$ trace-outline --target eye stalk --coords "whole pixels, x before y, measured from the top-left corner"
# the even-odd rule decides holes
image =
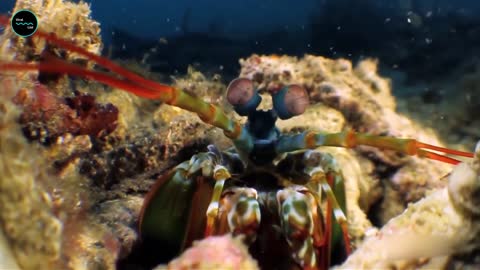
[[[298,85],[290,85],[286,86],[274,94],[272,96],[273,102],[273,106],[276,112],[280,119],[288,119],[295,116],[302,114],[306,109],[309,104],[309,99],[308,95],[306,91],[302,86]]]
[[[255,111],[261,101],[261,98],[254,86],[252,81],[248,79],[244,78],[237,78],[230,83],[227,89],[227,98],[228,102],[232,105],[237,113],[242,116],[246,116],[250,113]]]

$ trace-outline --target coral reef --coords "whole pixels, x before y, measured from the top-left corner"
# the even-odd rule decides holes
[[[100,135],[113,129],[110,123],[99,128],[99,119],[116,120],[115,107],[103,106],[93,103],[93,97],[83,96],[69,97],[74,91],[65,80],[46,87],[37,83],[37,76],[41,81],[43,74],[29,73],[5,74],[0,75],[1,97],[0,151],[2,158],[0,165],[0,199],[1,203],[0,226],[16,260],[23,269],[81,269],[89,266],[97,260],[105,260],[102,264],[113,268],[117,256],[110,256],[114,251],[106,255],[102,252],[109,249],[98,245],[109,241],[107,231],[96,219],[90,220],[86,209],[90,208],[89,199],[94,193],[85,189],[87,181],[76,172],[75,166],[78,152],[90,151],[92,145],[89,138],[81,134]],[[43,29],[49,29],[64,38],[68,38],[96,53],[100,50],[99,24],[89,18],[90,8],[84,3],[77,4],[60,1],[17,1],[15,10],[27,8],[41,14],[39,18]],[[62,55],[64,59],[76,61],[79,57],[47,45],[42,41],[34,39],[20,39],[7,28],[0,37],[0,60],[31,60],[47,52]],[[50,148],[28,143],[22,132],[27,126],[42,126],[37,138],[47,139],[52,143]],[[71,157],[69,169],[56,174],[54,169],[56,162],[66,157]],[[16,105],[22,104],[23,108]]]
[[[61,174],[55,174],[52,165],[66,153],[75,152],[77,148],[89,148],[87,143],[81,141],[86,137],[79,136],[69,141],[67,139],[58,141],[48,149],[38,144],[30,144],[23,135],[20,124],[21,107],[14,104],[15,95],[21,88],[31,88],[35,85],[24,80],[18,81],[7,76],[1,76],[2,94],[0,98],[1,117],[0,126],[0,151],[2,158],[0,164],[0,199],[1,205],[0,224],[17,262],[24,269],[50,269],[54,268],[67,269],[91,269],[94,264],[113,268],[118,251],[113,250],[109,251],[109,246],[103,243],[118,241],[109,234],[106,227],[99,223],[98,218],[93,218],[87,210],[90,206],[89,196],[95,197],[91,190],[86,189],[87,180],[77,174],[76,169],[66,170]]]

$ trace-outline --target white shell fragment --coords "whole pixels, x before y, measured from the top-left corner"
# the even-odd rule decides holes
[[[0,269],[19,270],[21,270],[20,269],[11,251],[8,243],[2,231],[0,229]]]

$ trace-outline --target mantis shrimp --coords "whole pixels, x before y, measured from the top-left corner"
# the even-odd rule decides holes
[[[259,252],[263,253],[272,247],[261,246],[267,241],[271,246],[271,231],[276,231],[281,237],[281,247],[286,249],[290,261],[304,269],[327,269],[331,262],[332,249],[342,244],[347,255],[351,253],[347,224],[345,190],[342,172],[334,157],[317,149],[322,146],[328,146],[352,148],[359,145],[366,145],[455,164],[460,161],[436,152],[473,158],[471,153],[436,146],[409,139],[371,135],[348,130],[338,133],[325,133],[314,131],[307,131],[296,134],[283,134],[275,125],[277,119],[288,119],[302,114],[310,102],[308,94],[301,85],[288,85],[272,93],[273,108],[265,111],[257,109],[262,99],[251,80],[238,77],[228,85],[226,98],[238,115],[247,117],[247,123],[243,124],[229,117],[222,108],[206,102],[179,89],[147,79],[120,66],[108,59],[91,53],[51,33],[38,30],[33,37],[43,39],[62,48],[82,55],[99,66],[111,71],[107,73],[93,70],[51,57],[43,61],[31,63],[17,62],[0,62],[0,72],[15,71],[35,71],[76,76],[92,80],[127,91],[144,98],[152,99],[196,113],[203,122],[221,129],[234,145],[231,149],[221,151],[211,144],[206,152],[196,154],[167,172],[157,180],[145,198],[139,219],[139,233],[145,241],[152,241],[168,248],[173,256],[193,243],[195,239],[228,233],[243,235],[246,243],[259,246]],[[0,15],[0,25],[8,25],[8,18]]]

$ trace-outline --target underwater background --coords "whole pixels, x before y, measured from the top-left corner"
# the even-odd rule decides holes
[[[232,73],[240,68],[237,59],[254,53],[285,54],[301,56],[306,53],[314,53],[329,57],[345,57],[354,60],[370,57],[379,57],[381,66],[392,72],[398,71],[402,79],[422,82],[448,75],[461,65],[462,60],[474,57],[479,43],[478,31],[480,3],[473,1],[424,0],[389,1],[375,0],[361,1],[355,0],[323,1],[305,0],[296,2],[267,0],[229,1],[214,0],[198,1],[135,1],[121,0],[114,3],[107,1],[85,1],[92,4],[92,15],[102,26],[101,33],[105,51],[111,51],[113,57],[143,59],[154,69],[185,72],[187,66],[193,63],[219,72],[220,65]],[[0,12],[10,11],[16,1],[4,0],[0,6]],[[423,89],[434,96],[441,95],[442,90]],[[144,59],[147,50],[157,48]]]
[[[275,106],[272,94],[291,84],[302,85],[309,99],[304,113],[290,119],[278,119],[277,128],[283,134],[297,134],[309,130],[338,134],[349,130],[373,135],[415,139],[430,144],[468,152],[459,166],[366,146],[349,149],[333,147],[318,148],[333,159],[345,182],[348,228],[353,254],[347,254],[344,241],[329,245],[333,253],[327,264],[335,269],[480,269],[480,263],[480,144],[480,2],[469,0],[280,0],[204,1],[102,0],[79,1],[57,0],[0,0],[0,14],[11,16],[20,9],[32,10],[39,17],[39,31],[51,32],[94,54],[101,55],[150,80],[170,85],[219,108],[233,122],[242,125],[246,122],[226,96],[231,81],[240,76],[252,84],[263,99],[258,108],[264,110]],[[38,38],[20,38],[12,32],[4,17],[0,17],[0,269],[118,269],[122,270],[171,269],[302,269],[301,260],[295,261],[274,214],[269,216],[262,207],[263,222],[256,241],[250,246],[233,237],[209,237],[180,252],[181,240],[157,244],[141,238],[139,228],[151,190],[160,189],[166,199],[167,209],[188,209],[161,213],[179,228],[193,223],[180,217],[206,212],[210,194],[205,186],[198,192],[204,195],[198,204],[170,195],[178,190],[162,190],[156,182],[179,180],[169,173],[192,165],[187,161],[207,151],[214,154],[232,147],[232,140],[221,130],[202,120],[195,114],[158,100],[107,86],[93,80],[66,75],[57,69],[52,73],[37,70],[26,65],[42,62],[64,66],[66,61],[86,69],[112,74],[105,65],[94,64],[91,57],[72,52],[71,48]],[[228,187],[244,187],[239,183],[250,177],[257,179],[251,183],[260,193],[267,189],[280,190],[286,186],[273,174],[251,174]],[[201,173],[196,171],[187,177],[189,189]],[[287,160],[278,167],[282,173],[291,169]],[[326,202],[321,201],[321,215],[326,214]]]

